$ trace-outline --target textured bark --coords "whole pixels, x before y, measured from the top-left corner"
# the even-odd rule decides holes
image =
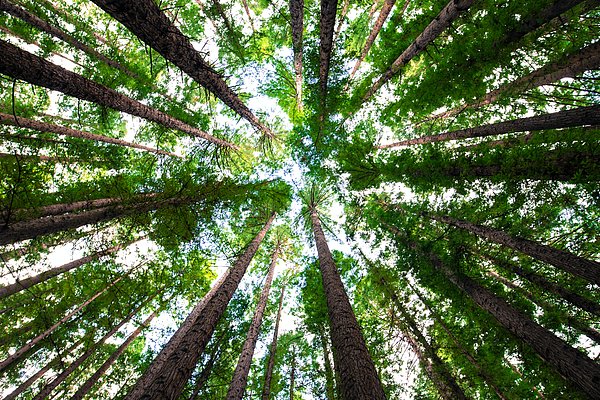
[[[0,372],[2,372],[15,363],[20,361],[31,349],[43,340],[47,338],[58,328],[64,323],[71,319],[71,317],[78,313],[89,304],[106,292],[124,278],[129,272],[119,277],[110,283],[107,287],[93,295],[90,299],[87,300],[76,308],[65,315],[61,319],[46,330],[31,340],[8,357],[0,362]]]
[[[35,276],[23,279],[17,279],[16,283],[0,287],[0,299],[4,298],[27,289],[35,285],[46,281],[52,278],[105,256],[112,254],[134,242],[131,242],[125,245],[119,245],[97,252],[62,265],[45,271]]]
[[[32,400],[42,400],[48,398],[52,391],[60,384],[74,371],[78,368],[101,346],[116,333],[118,332],[123,325],[131,320],[154,296],[143,302],[133,310],[124,318],[101,338],[96,342],[90,345],[83,354],[82,354],[76,359],[50,382],[44,386],[40,392]]]
[[[479,363],[468,350],[464,347],[460,341],[452,332],[433,308],[431,304],[425,299],[419,291],[408,282],[407,282],[412,290],[426,307],[435,321],[445,332],[459,350],[473,366],[489,387],[493,389],[497,396],[502,400],[507,400],[507,399],[495,382],[492,376],[486,372],[484,368]]]
[[[272,137],[273,133],[264,125],[258,119],[225,82],[220,75],[207,64],[200,53],[195,50],[191,42],[167,17],[153,0],[123,0],[118,2],[107,0],[93,0],[96,4],[125,26],[134,34],[168,60],[177,66],[198,83],[216,96],[237,113],[248,121],[267,136]]]
[[[535,322],[528,316],[514,308],[505,301],[466,276],[459,276],[441,261],[437,256],[430,254],[429,256],[434,266],[467,295],[480,307],[491,314],[497,321],[509,331],[532,348],[546,362],[557,370],[561,375],[584,391],[591,398],[600,398],[600,366],[587,356],[550,332]]]
[[[502,231],[482,225],[477,225],[466,221],[453,218],[449,216],[441,216],[425,214],[434,220],[466,230],[476,235],[525,254],[587,280],[597,285],[600,285],[600,263],[580,257],[571,253],[550,247],[536,242],[521,238],[512,236]]]
[[[242,399],[246,388],[248,376],[255,348],[267,303],[276,265],[279,255],[280,250],[279,245],[275,248],[271,261],[266,279],[245,341],[237,364],[233,376],[226,398],[228,400],[237,400]]]
[[[83,139],[106,143],[133,148],[161,155],[182,158],[173,153],[134,143],[119,139],[83,131],[76,130],[71,128],[33,120],[22,117],[16,117],[8,114],[0,113],[0,124],[32,129],[41,132],[50,132],[60,135]]]
[[[159,310],[157,310],[149,315],[127,338],[109,357],[98,369],[96,372],[85,381],[71,398],[71,400],[79,400],[83,398],[114,363],[126,350],[131,343],[139,336],[143,329],[145,329],[158,314]]]
[[[262,229],[248,246],[242,255],[238,258],[227,276],[216,289],[211,297],[202,308],[197,318],[193,318],[190,324],[186,326],[187,320],[182,327],[184,332],[177,336],[176,345],[169,351],[165,352],[166,357],[161,358],[154,368],[149,367],[150,373],[145,373],[127,395],[125,399],[153,399],[157,398],[174,399],[178,398],[192,374],[200,356],[204,350],[229,302],[245,273],[247,268],[275,217],[274,213]],[[172,345],[170,340],[167,346]]]
[[[543,276],[535,273],[527,271],[522,268],[517,266],[512,263],[503,261],[493,257],[484,257],[489,259],[494,263],[504,269],[511,271],[520,277],[525,279],[550,293],[552,293],[560,297],[573,305],[599,317],[600,317],[600,304],[599,304],[565,288],[560,285],[550,281]]]
[[[262,400],[270,400],[271,383],[275,361],[275,357],[277,349],[278,333],[281,314],[283,303],[285,289],[285,285],[283,285],[281,291],[279,299],[279,304],[275,324],[273,336],[269,351],[269,355],[262,394]]]
[[[379,149],[425,144],[442,141],[484,137],[509,133],[573,127],[589,125],[596,125],[600,124],[600,106],[595,106],[581,107],[569,110],[556,112],[532,117],[519,118],[514,120],[478,126],[479,127],[464,129],[402,141],[375,147]]]
[[[341,396],[343,400],[362,399],[374,400],[386,398],[374,365],[366,346],[364,339],[328,246],[316,211],[313,207],[311,211],[311,218],[315,240],[319,258],[319,262],[327,304],[329,318],[331,329],[331,339],[334,351],[335,366],[341,381]]]
[[[338,0],[321,0],[320,29],[320,47],[319,58],[320,62],[319,73],[319,80],[322,100],[325,104],[324,98],[325,100],[327,93],[327,84],[333,45],[333,37],[335,25],[335,20]]]
[[[296,91],[296,101],[298,110],[302,110],[303,106],[302,93],[302,73],[303,65],[302,61],[303,55],[303,31],[304,27],[303,23],[304,7],[304,0],[289,0],[289,5],[291,18],[292,40],[292,44],[294,56],[295,85]]]
[[[45,366],[41,368],[34,374],[25,381],[20,385],[12,392],[2,399],[4,400],[13,400],[22,395],[24,391],[31,387],[36,381],[47,373],[51,369],[53,369],[62,362],[62,358],[60,355],[48,362]],[[63,354],[67,354],[79,346],[84,341],[85,337],[83,337],[63,351]]]
[[[396,0],[385,0],[383,6],[375,23],[361,51],[360,56],[353,68],[349,76],[348,80],[351,81],[370,50],[378,35],[389,15],[392,9],[395,4]],[[406,0],[405,6],[402,11],[404,11],[411,0]]]
[[[207,133],[169,115],[121,94],[114,90],[60,67],[4,41],[0,40],[0,52],[3,56],[0,60],[0,73],[4,74],[13,78],[23,80],[35,85],[41,86],[84,100],[89,101],[157,123],[171,129],[175,129],[203,139],[222,147],[237,149],[236,145],[214,137]]]
[[[524,92],[540,86],[546,85],[567,77],[573,78],[581,74],[586,71],[600,68],[600,43],[597,42],[586,47],[575,53],[567,55],[558,61],[544,66],[495,90],[489,92],[483,97],[470,104],[466,104],[456,108],[440,113],[432,115],[419,123],[419,124],[433,120],[446,118],[455,116],[469,109],[477,109],[496,102],[501,96],[511,94],[511,95]]]
[[[474,0],[451,0],[436,17],[415,40],[392,64],[372,86],[371,86],[363,97],[362,101],[366,102],[386,83],[392,78],[411,60],[420,53],[447,28],[459,15],[470,7]]]

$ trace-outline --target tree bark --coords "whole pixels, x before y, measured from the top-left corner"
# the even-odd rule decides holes
[[[45,385],[42,389],[32,400],[42,400],[48,398],[53,390],[60,384],[74,371],[78,368],[101,346],[116,333],[118,332],[123,325],[131,320],[146,304],[151,301],[154,296],[151,296],[133,310],[99,340],[88,347],[85,352],[76,359],[66,368],[49,383]]]
[[[275,217],[274,213],[231,268],[230,271],[210,297],[200,309],[196,318],[188,318],[179,330],[169,342],[166,347],[170,349],[162,352],[126,396],[126,400],[141,399],[153,399],[157,398],[174,399],[178,398],[194,370],[196,364],[212,335],[218,322],[245,273],[247,268]]]
[[[517,237],[512,236],[500,230],[481,225],[477,225],[466,221],[453,218],[449,216],[441,216],[429,214],[422,214],[434,220],[466,230],[476,235],[502,245],[530,256],[536,259],[550,264],[562,270],[587,280],[592,283],[600,286],[600,263],[580,257],[571,253],[532,241]]]
[[[335,366],[341,379],[341,397],[346,400],[355,399],[366,399],[373,400],[386,398],[374,365],[368,351],[363,337],[342,282],[327,244],[317,212],[313,205],[311,212],[311,218],[325,293],[331,330],[331,339],[334,351]]]
[[[250,123],[269,137],[274,136],[270,129],[261,123],[258,119],[225,82],[218,73],[211,68],[204,60],[201,54],[195,50],[191,42],[168,18],[153,0],[123,0],[118,2],[107,0],[92,0],[96,4],[125,26],[134,34],[168,60],[177,66],[200,85],[204,87]]]
[[[295,82],[297,107],[300,112],[303,108],[302,89],[302,73],[303,65],[302,61],[303,55],[303,30],[304,0],[289,0],[289,5],[291,18],[292,40],[292,44],[294,56],[294,60]]]
[[[17,117],[8,114],[0,113],[0,124],[35,130],[41,132],[50,132],[60,135],[83,139],[112,144],[133,148],[161,155],[165,155],[173,157],[182,158],[182,157],[173,153],[130,142],[123,140],[110,137],[77,130],[71,128],[33,120],[22,117]]]
[[[349,76],[348,81],[351,81],[370,50],[378,35],[389,15],[392,9],[395,4],[396,0],[385,0],[383,6],[373,27],[361,51],[360,56],[353,68]],[[410,0],[406,0],[405,6],[402,11],[404,11]]]
[[[15,363],[21,360],[24,355],[28,352],[36,345],[43,340],[47,338],[58,328],[76,314],[119,282],[133,270],[130,271],[114,280],[105,288],[95,294],[89,299],[67,314],[45,331],[31,340],[8,357],[0,362],[0,372],[2,372]]]
[[[338,0],[321,0],[320,29],[320,49],[319,58],[320,62],[319,73],[319,81],[322,100],[324,105],[327,93],[327,84],[333,45],[333,37],[335,25],[335,20]]]
[[[432,115],[424,120],[419,122],[419,124],[438,119],[442,119],[455,116],[469,109],[477,109],[493,103],[506,94],[516,94],[524,92],[540,86],[546,85],[567,77],[573,78],[581,74],[586,71],[600,68],[600,44],[598,42],[587,46],[575,53],[565,56],[558,61],[544,66],[528,74],[494,90],[489,92],[483,97],[472,103],[463,105],[444,112]]]
[[[294,400],[294,396],[295,378],[295,354],[293,354],[292,358],[292,362],[290,374],[290,400]]]
[[[280,250],[278,243],[272,255],[272,257],[267,276],[245,341],[236,367],[233,376],[226,398],[228,400],[238,400],[242,399],[246,388],[248,375],[251,365],[252,359],[254,352],[266,306]]]
[[[270,347],[268,360],[263,389],[262,396],[262,400],[270,400],[270,396],[271,384],[277,348],[278,335],[279,325],[283,303],[285,288],[285,283],[282,287],[281,292],[279,299],[279,303],[274,330],[273,337]]]
[[[392,64],[372,86],[367,91],[362,100],[363,103],[367,101],[386,83],[392,78],[411,60],[420,53],[447,28],[460,14],[468,9],[472,4],[474,0],[451,0],[429,25],[425,29],[415,40]]]
[[[70,96],[89,101],[157,123],[171,129],[175,129],[206,140],[218,146],[237,150],[237,146],[224,140],[216,138],[205,132],[156,109],[150,107],[119,93],[114,90],[60,67],[4,41],[0,40],[0,52],[3,56],[0,60],[0,73],[4,74],[13,78],[23,80],[32,84],[45,87],[49,89],[58,91]]]
[[[596,125],[600,124],[600,106],[596,106],[581,107],[565,111],[561,111],[532,117],[528,117],[502,122],[448,132],[435,135],[430,135],[418,138],[406,140],[384,145],[376,146],[379,149],[384,149],[404,146],[417,145],[444,141],[484,137],[509,133],[573,127],[588,125]]]

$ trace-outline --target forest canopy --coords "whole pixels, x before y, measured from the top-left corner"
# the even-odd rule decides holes
[[[359,0],[0,0],[0,397],[6,399],[282,399],[371,400],[396,399],[600,399],[600,7],[597,0]]]

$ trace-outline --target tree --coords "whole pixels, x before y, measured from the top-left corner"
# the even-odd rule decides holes
[[[285,284],[281,287],[281,292],[278,304],[279,304],[278,308],[273,336],[269,349],[269,356],[266,370],[262,395],[262,400],[269,400],[270,396],[272,378],[275,361],[275,357],[277,349],[277,341],[279,329],[279,325],[285,290]]]

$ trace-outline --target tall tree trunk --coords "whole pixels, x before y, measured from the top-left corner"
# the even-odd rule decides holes
[[[79,400],[85,397],[98,381],[114,363],[126,350],[131,343],[139,336],[143,329],[149,326],[151,322],[158,314],[160,311],[160,307],[159,309],[150,314],[121,344],[98,369],[92,376],[90,376],[71,398],[71,400]]]
[[[451,0],[436,17],[414,41],[392,64],[372,86],[371,86],[363,97],[362,102],[366,102],[386,83],[393,77],[411,60],[420,53],[447,28],[459,15],[470,7],[474,0]]]
[[[558,268],[587,280],[592,283],[600,286],[600,263],[580,257],[571,253],[561,250],[529,240],[512,236],[500,230],[481,225],[474,224],[467,221],[461,220],[448,216],[441,216],[424,213],[424,215],[434,220],[466,230],[476,235],[502,245],[530,256],[536,259],[550,264]]]
[[[0,57],[0,73],[4,74],[13,78],[23,80],[35,85],[46,87],[80,99],[90,101],[123,112],[160,124],[170,129],[176,129],[190,135],[204,139],[219,146],[237,150],[237,146],[224,140],[216,138],[205,132],[156,109],[152,108],[119,93],[114,90],[60,67],[4,41],[0,40],[0,53],[4,56]]]
[[[302,61],[303,55],[303,31],[304,27],[303,23],[304,7],[304,0],[289,0],[289,5],[291,18],[292,40],[292,44],[294,55],[295,86],[297,107],[300,112],[303,108],[302,91],[302,71],[303,65]]]
[[[327,84],[329,72],[330,61],[332,53],[334,28],[335,28],[335,20],[338,0],[321,0],[320,29],[320,46],[319,61],[320,59],[319,75],[320,91],[322,99],[324,106],[327,93]]]
[[[194,390],[190,396],[188,400],[193,400],[197,399],[200,392],[204,387],[210,376],[212,369],[222,350],[221,343],[226,336],[225,333],[223,333],[211,352],[209,359],[203,367],[202,371],[198,377],[194,385]]]
[[[211,68],[204,60],[200,52],[196,51],[191,42],[167,17],[153,0],[124,0],[116,2],[108,0],[93,0],[96,4],[125,26],[134,34],[168,60],[177,66],[199,84],[204,87],[267,136],[273,137],[273,133],[264,125],[258,119],[225,82],[218,73]]]
[[[316,209],[313,207],[311,211],[311,218],[326,299],[331,330],[331,339],[334,351],[335,366],[339,373],[341,380],[341,394],[343,399],[385,399],[385,395],[374,365],[366,346],[364,339],[328,246]]]
[[[0,299],[4,298],[27,289],[35,285],[46,281],[52,278],[105,256],[115,253],[121,249],[127,247],[136,241],[132,241],[123,245],[117,245],[101,251],[96,252],[87,256],[78,259],[62,265],[45,271],[35,276],[23,279],[17,279],[16,283],[0,287]]]
[[[176,399],[181,393],[186,383],[190,378],[199,359],[214,331],[217,324],[245,273],[247,268],[275,217],[274,213],[232,267],[229,272],[202,307],[196,307],[192,312],[199,308],[198,316],[194,318],[188,318],[167,345],[144,374],[126,396],[126,400],[163,398],[168,399]]]
[[[283,303],[285,288],[285,283],[282,287],[281,292],[279,299],[279,303],[274,330],[273,337],[272,341],[270,346],[269,355],[262,394],[262,400],[270,400],[270,396],[271,384],[277,348],[278,334],[280,320]]]
[[[495,257],[483,256],[502,268],[510,271],[525,279],[550,293],[552,293],[560,297],[575,306],[590,313],[600,317],[600,304],[594,301],[588,299],[572,291],[567,289],[560,285],[550,281],[543,276],[535,273],[527,271],[522,268],[517,266],[512,263],[501,260]]]
[[[466,348],[462,344],[433,308],[429,301],[424,298],[418,289],[415,288],[411,283],[407,281],[408,285],[426,307],[435,321],[444,331],[450,338],[454,344],[473,366],[489,387],[493,389],[497,396],[502,400],[507,400],[507,399],[495,382],[492,376],[486,371]]]
[[[246,388],[248,375],[250,368],[254,351],[258,337],[268,299],[269,294],[280,250],[280,244],[278,243],[272,255],[271,262],[265,282],[245,341],[236,367],[233,376],[226,398],[228,400],[237,400],[242,399]]]
[[[492,315],[505,328],[536,351],[541,358],[556,369],[561,375],[584,391],[591,398],[600,398],[600,386],[596,383],[600,382],[600,366],[587,356],[532,320],[526,315],[514,308],[505,301],[466,276],[457,274],[432,253],[428,255],[434,266],[467,295],[480,307]]]
[[[349,76],[348,81],[351,81],[370,50],[378,35],[389,15],[392,9],[395,4],[396,0],[385,0],[383,6],[375,23],[361,51],[360,56],[353,68]],[[407,6],[411,0],[406,0],[405,5],[402,11],[403,13]]]
[[[151,296],[140,304],[100,339],[96,342],[90,345],[83,354],[82,354],[75,360],[49,383],[45,385],[42,389],[32,400],[42,400],[47,398],[57,386],[63,382],[68,376],[78,368],[101,346],[116,333],[118,332],[123,325],[131,320],[138,312],[155,297]]]
[[[31,340],[8,357],[0,362],[0,372],[2,372],[18,361],[35,346],[43,340],[47,338],[58,328],[64,323],[71,319],[74,315],[80,312],[84,308],[111,288],[134,270],[132,269],[111,282],[107,287],[97,293],[73,310],[68,313],[49,328]]]
[[[419,124],[433,120],[446,118],[455,116],[469,109],[477,109],[493,103],[506,94],[517,94],[534,88],[552,83],[564,78],[574,78],[586,71],[600,68],[600,44],[598,42],[587,46],[575,53],[564,56],[560,60],[544,66],[526,75],[487,93],[486,95],[472,103],[463,105],[441,113],[431,115],[424,120],[419,122]]]
[[[62,360],[62,357],[59,353],[59,355],[47,363],[44,367],[40,368],[37,372],[30,377],[20,385],[12,392],[2,399],[4,400],[14,400],[34,384],[37,380],[43,376],[50,370],[61,364]],[[68,354],[82,343],[86,337],[84,336],[77,341],[73,344],[63,351],[63,355]]]
[[[252,16],[251,15],[249,6],[247,0],[242,0],[245,11],[248,18],[253,32],[255,32],[255,28]]]
[[[118,139],[106,136],[83,131],[76,130],[71,128],[33,120],[22,117],[17,117],[8,114],[0,113],[0,124],[31,129],[41,132],[50,132],[60,135],[83,139],[129,147],[157,154],[180,158],[182,157],[173,153]]]
[[[419,138],[405,140],[385,145],[375,146],[379,149],[384,149],[396,147],[424,144],[452,140],[484,137],[509,133],[550,129],[555,129],[600,124],[600,106],[596,106],[581,107],[569,110],[556,112],[532,117],[519,118],[514,120],[490,124],[433,135],[424,136]]]
[[[293,354],[292,359],[290,375],[290,393],[289,391],[290,396],[290,400],[294,400],[295,379],[295,354]]]
[[[328,338],[325,333],[325,328],[320,327],[319,338],[321,345],[323,353],[325,377],[326,400],[336,400],[335,392],[336,392],[333,368],[331,362],[330,352],[328,344]]]

